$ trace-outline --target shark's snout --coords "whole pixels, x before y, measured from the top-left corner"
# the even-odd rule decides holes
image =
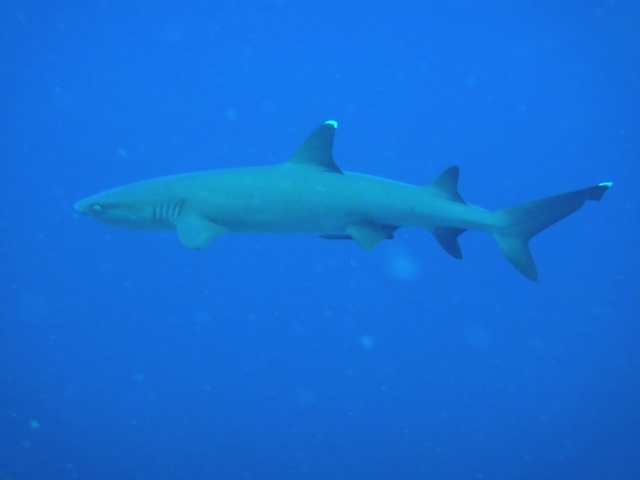
[[[83,199],[74,204],[74,209],[77,211],[81,213],[86,214],[88,213],[88,209],[90,204],[85,200]]]
[[[103,204],[97,202],[95,196],[83,199],[79,201],[74,205],[74,209],[79,212],[86,215],[94,216],[94,217],[103,215]]]

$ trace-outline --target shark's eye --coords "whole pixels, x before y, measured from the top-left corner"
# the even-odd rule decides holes
[[[102,210],[102,206],[99,204],[93,204],[91,207],[91,211],[94,213],[100,213]]]

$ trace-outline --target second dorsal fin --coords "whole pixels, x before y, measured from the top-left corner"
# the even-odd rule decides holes
[[[466,203],[460,195],[457,188],[459,176],[459,169],[456,165],[447,169],[443,172],[432,182],[425,187],[429,189],[437,191],[439,195],[449,200],[461,203]]]

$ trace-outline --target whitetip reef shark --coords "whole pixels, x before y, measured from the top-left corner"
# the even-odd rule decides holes
[[[191,248],[204,248],[213,238],[226,232],[267,233],[313,233],[328,239],[351,239],[368,250],[387,238],[391,239],[399,227],[420,227],[429,231],[449,254],[456,258],[463,258],[457,237],[468,229],[488,232],[512,265],[528,279],[537,280],[538,274],[527,243],[536,234],[582,207],[587,200],[598,201],[613,184],[609,182],[493,211],[468,205],[457,191],[459,167],[450,167],[428,185],[418,186],[373,176],[343,171],[334,162],[332,149],[337,122],[328,121],[316,128],[285,163],[269,166],[215,170],[155,178],[111,189],[79,201],[75,206],[76,210],[112,226],[148,230],[175,230],[183,244]]]

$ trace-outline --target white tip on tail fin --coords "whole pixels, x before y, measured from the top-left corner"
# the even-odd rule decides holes
[[[491,234],[503,253],[516,269],[528,278],[535,281],[538,277],[538,273],[528,246],[528,241],[538,233],[581,208],[587,200],[599,201],[612,184],[608,182],[580,190],[552,196],[499,210],[496,214],[502,216],[502,227],[499,232]]]

